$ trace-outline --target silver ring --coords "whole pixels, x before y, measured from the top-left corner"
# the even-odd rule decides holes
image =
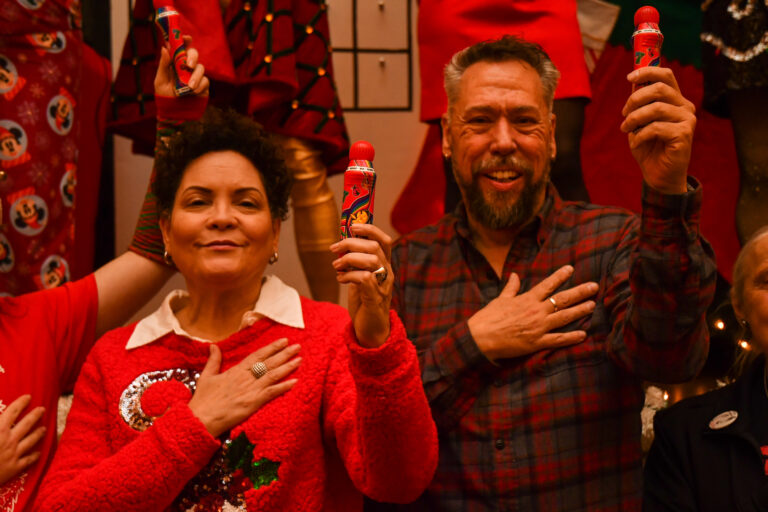
[[[260,378],[267,374],[269,370],[264,362],[259,361],[253,364],[250,369],[251,372],[256,379]]]
[[[554,312],[557,312],[559,309],[556,301],[554,298],[554,296],[551,296],[547,299],[550,301],[554,308]]]
[[[383,266],[379,267],[379,268],[372,272],[374,275],[376,279],[378,284],[380,285],[386,280],[388,276],[388,272],[386,268]]]

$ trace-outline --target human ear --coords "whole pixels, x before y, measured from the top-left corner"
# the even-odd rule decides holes
[[[166,248],[168,247],[170,239],[170,216],[161,215],[158,220],[158,224],[162,235],[163,243]]]
[[[441,118],[442,142],[442,153],[445,158],[451,158],[451,152],[452,142],[450,130],[450,120],[449,113],[445,112]]]
[[[737,320],[741,323],[742,321],[746,319],[746,312],[744,309],[740,299],[735,296],[733,289],[731,289],[730,294],[731,302],[733,310]]]

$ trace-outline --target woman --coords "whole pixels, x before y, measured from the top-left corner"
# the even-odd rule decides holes
[[[369,226],[356,226],[355,233],[369,239],[347,239],[334,245],[338,281],[350,284],[350,315],[334,304],[311,302],[273,276],[263,276],[269,263],[276,261],[281,219],[286,215],[291,182],[284,165],[261,128],[245,117],[213,110],[200,122],[190,124],[171,140],[167,154],[158,157],[155,189],[167,256],[186,279],[188,292],[172,292],[158,311],[134,325],[112,331],[100,340],[83,368],[59,452],[39,497],[39,510],[361,510],[363,493],[382,501],[413,501],[429,483],[436,464],[436,432],[422,387],[416,354],[397,316],[388,310],[393,280],[388,260],[390,242]],[[159,111],[168,99],[158,99]]]
[[[657,414],[654,421],[655,438],[645,467],[644,511],[768,511],[768,364],[765,357],[768,352],[768,225],[757,231],[742,249],[734,265],[732,295],[734,311],[752,347],[744,372],[734,383],[712,392],[685,400]]]

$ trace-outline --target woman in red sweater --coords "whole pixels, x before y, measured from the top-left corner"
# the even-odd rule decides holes
[[[416,354],[396,314],[389,309],[393,279],[389,262],[390,242],[365,226],[355,226],[355,234],[369,237],[346,239],[334,245],[339,283],[350,283],[349,315],[340,306],[308,300],[273,276],[263,275],[268,265],[276,260],[281,221],[286,215],[291,181],[284,164],[261,128],[235,113],[210,110],[201,122],[190,123],[170,140],[168,152],[157,156],[155,189],[167,257],[185,277],[188,291],[172,291],[158,311],[134,325],[109,332],[99,341],[83,367],[59,452],[40,493],[38,510],[196,510],[353,511],[362,509],[362,493],[381,501],[407,502],[416,498],[430,482],[437,459],[436,432],[422,388]],[[172,109],[173,99],[158,98],[158,109]]]

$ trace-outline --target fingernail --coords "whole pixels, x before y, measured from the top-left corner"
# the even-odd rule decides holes
[[[293,378],[295,379],[290,379],[285,382],[289,384],[292,386],[299,381],[298,380],[298,379]]]
[[[293,364],[298,365],[300,362],[301,364],[302,358],[299,356],[298,356],[292,360]]]
[[[592,292],[595,292],[599,289],[599,285],[597,284],[598,283],[590,282],[588,286],[588,290]]]
[[[634,80],[636,77],[638,72],[634,71],[632,72],[631,72],[627,75],[627,79],[630,81]]]
[[[286,338],[281,338],[277,340],[278,345],[281,346],[286,346],[288,342],[288,339]]]
[[[294,344],[289,347],[290,349],[291,350],[296,352],[300,350],[301,346],[300,344]]]

